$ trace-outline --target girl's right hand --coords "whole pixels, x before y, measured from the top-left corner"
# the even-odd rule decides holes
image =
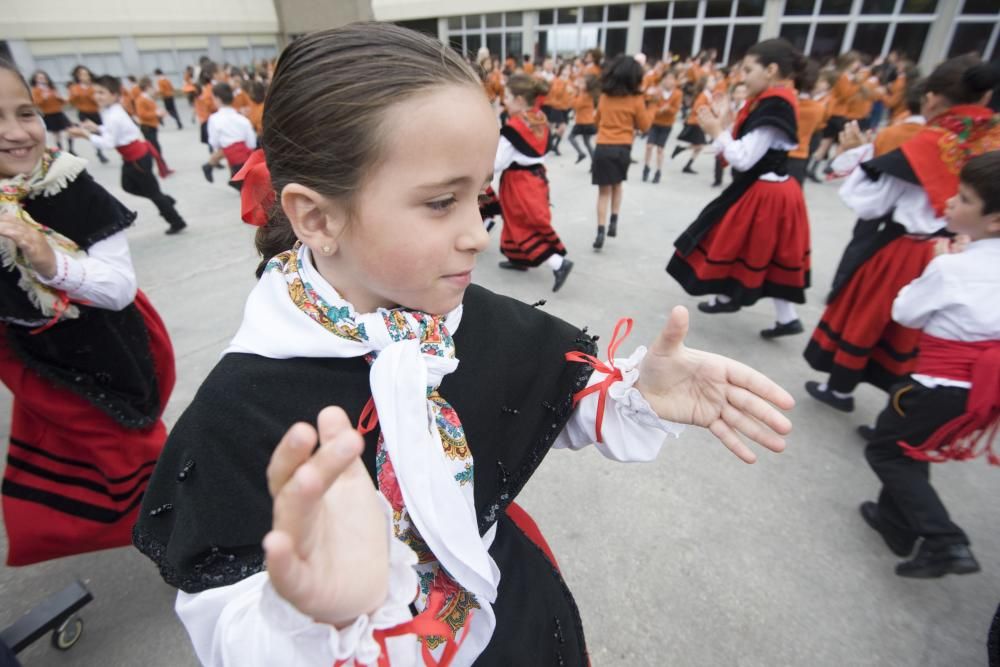
[[[373,612],[384,603],[388,592],[389,552],[387,520],[375,488],[360,458],[364,445],[362,437],[351,425],[345,412],[337,407],[326,407],[317,418],[318,431],[307,423],[297,423],[290,428],[273,453],[267,471],[269,489],[273,499],[273,528],[263,541],[270,581],[277,592],[300,611],[319,622],[345,628],[359,616]]]

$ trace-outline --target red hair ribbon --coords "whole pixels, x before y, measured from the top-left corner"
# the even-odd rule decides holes
[[[231,180],[244,182],[241,192],[241,217],[244,222],[259,227],[267,224],[269,211],[274,205],[276,197],[272,184],[263,149],[257,149],[250,156],[239,171]]]
[[[428,598],[428,604],[424,611],[409,621],[385,630],[375,630],[373,636],[381,650],[376,667],[390,667],[386,642],[387,638],[411,634],[415,634],[422,639],[432,636],[448,637],[440,662],[434,659],[425,641],[421,641],[422,647],[422,657],[425,665],[440,667],[448,667],[457,653],[461,645],[470,633],[469,626],[473,615],[471,610],[466,619],[466,631],[461,640],[456,640],[449,625],[437,617],[443,609],[445,600],[443,591],[432,590]],[[333,667],[342,667],[351,664],[351,659],[337,660]]]
[[[589,365],[595,370],[606,374],[605,379],[576,393],[573,397],[575,406],[582,398],[599,391],[596,422],[596,439],[597,443],[603,443],[602,430],[602,425],[607,395],[610,387],[613,383],[622,380],[622,372],[614,364],[615,355],[619,346],[629,336],[633,326],[633,320],[629,318],[621,318],[616,325],[608,349],[608,362],[604,363],[595,357],[579,351],[572,351],[565,354],[566,361],[585,363]],[[620,331],[625,326],[624,334]]]

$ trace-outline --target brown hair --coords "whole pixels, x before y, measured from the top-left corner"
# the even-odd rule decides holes
[[[390,108],[432,88],[448,85],[468,85],[483,90],[477,74],[453,49],[426,35],[391,24],[367,22],[307,34],[291,43],[281,54],[264,103],[262,144],[278,203],[282,189],[290,183],[299,183],[325,196],[339,198],[349,209],[367,174],[378,165],[385,151],[384,120]],[[297,239],[279,204],[271,210],[269,222],[257,231],[256,246],[263,259],[256,273],[260,276],[269,258],[292,247]]]
[[[987,215],[993,213],[1000,212],[1000,169],[1000,151],[991,151],[972,158],[965,164],[960,173],[960,181],[974,191],[983,201],[982,214]]]
[[[0,70],[4,70],[12,72],[21,82],[24,86],[28,93],[30,99],[32,95],[31,87],[24,77],[14,64],[4,59],[0,58]]]
[[[938,65],[926,79],[926,91],[941,95],[955,105],[977,103],[984,95],[995,87],[1000,79],[995,68],[989,64],[981,62],[978,57],[971,55],[965,55],[952,58]]]
[[[549,87],[545,81],[526,74],[512,74],[507,83],[507,87],[512,96],[522,97],[527,103],[530,106],[534,104],[537,97],[548,93]]]

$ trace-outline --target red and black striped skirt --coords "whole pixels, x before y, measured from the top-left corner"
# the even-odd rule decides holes
[[[548,184],[544,174],[544,168],[510,168],[505,171],[500,182],[499,200],[503,216],[503,228],[501,236],[501,252],[513,263],[531,267],[538,266],[554,254],[565,255],[566,249],[552,226]]]

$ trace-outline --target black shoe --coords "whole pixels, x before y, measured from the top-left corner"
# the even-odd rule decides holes
[[[101,164],[106,164],[110,161],[109,160],[101,151],[97,151],[97,156]]]
[[[921,545],[916,555],[912,559],[898,564],[895,571],[898,576],[912,578],[936,578],[949,574],[968,574],[978,572],[981,568],[967,545],[961,544],[955,544],[942,547],[928,547],[925,540]]]
[[[214,179],[213,168],[211,164],[206,163],[201,166],[204,176],[209,183],[213,183]]]
[[[227,168],[225,164],[220,163],[215,165],[215,169],[225,169]]]
[[[647,182],[650,174],[650,169],[648,165],[643,167],[642,180],[643,182]]]
[[[551,152],[555,154],[557,156],[561,156],[561,154],[557,147],[553,146],[553,147],[551,150]]]
[[[617,233],[617,228],[618,220],[611,220],[608,225],[607,230],[607,237],[616,237]]]
[[[594,250],[599,250],[603,247],[605,239],[605,227],[599,227],[598,229],[597,236],[592,246]]]
[[[169,195],[164,194],[166,195],[165,196],[171,205],[172,206],[176,204],[176,199]]]
[[[661,171],[657,170],[654,175],[654,176],[651,183],[656,184],[660,183],[661,177]]]
[[[735,300],[724,302],[717,300],[713,303],[710,301],[700,302],[697,307],[699,311],[708,314],[727,313],[731,313],[739,311],[741,307]]]
[[[867,442],[871,442],[875,439],[876,429],[870,426],[866,425],[861,425],[857,427],[856,431],[860,436],[863,439]]]
[[[711,187],[715,188],[717,187],[721,187],[724,183],[720,180],[716,180],[712,183]]]
[[[484,222],[487,233],[491,232],[493,228],[494,228],[496,223],[495,220],[490,219]]]
[[[180,222],[173,224],[166,230],[165,234],[170,235],[174,235],[179,233],[188,226],[184,221],[180,221]]]
[[[684,151],[686,147],[678,145],[673,149],[673,151],[671,155],[671,159],[675,159],[677,155]]]
[[[555,279],[553,288],[553,292],[557,292],[561,288],[572,269],[574,265],[572,261],[565,258],[560,268],[553,271]]]
[[[806,391],[814,398],[838,410],[845,412],[852,412],[854,408],[854,401],[853,396],[843,397],[838,397],[833,394],[832,390],[828,387],[824,390],[820,390],[820,383],[813,381],[807,381],[805,384]]]
[[[768,340],[784,336],[799,334],[804,332],[803,324],[797,319],[790,322],[782,324],[777,322],[774,327],[768,329],[764,329],[759,332],[761,337]]]
[[[519,264],[509,261],[502,261],[498,265],[500,268],[504,269],[520,271],[527,271],[528,267],[524,265]]]
[[[582,153],[580,153],[577,158],[575,162],[576,165],[586,159],[586,155]]]
[[[861,504],[859,508],[861,516],[870,527],[881,535],[886,544],[893,553],[900,557],[907,557],[912,553],[916,538],[909,539],[892,536],[887,532],[883,530],[882,523],[877,504],[871,501],[866,501]]]
[[[806,176],[810,181],[817,183],[822,183],[823,181],[817,176],[816,171],[817,165],[813,164],[811,168],[807,169]]]
[[[682,169],[682,173],[693,174],[697,174],[697,172],[692,168],[690,164],[688,164]]]
[[[834,173],[834,170],[832,166],[832,163],[828,163],[828,165],[824,168],[823,173],[825,175],[830,175]]]

